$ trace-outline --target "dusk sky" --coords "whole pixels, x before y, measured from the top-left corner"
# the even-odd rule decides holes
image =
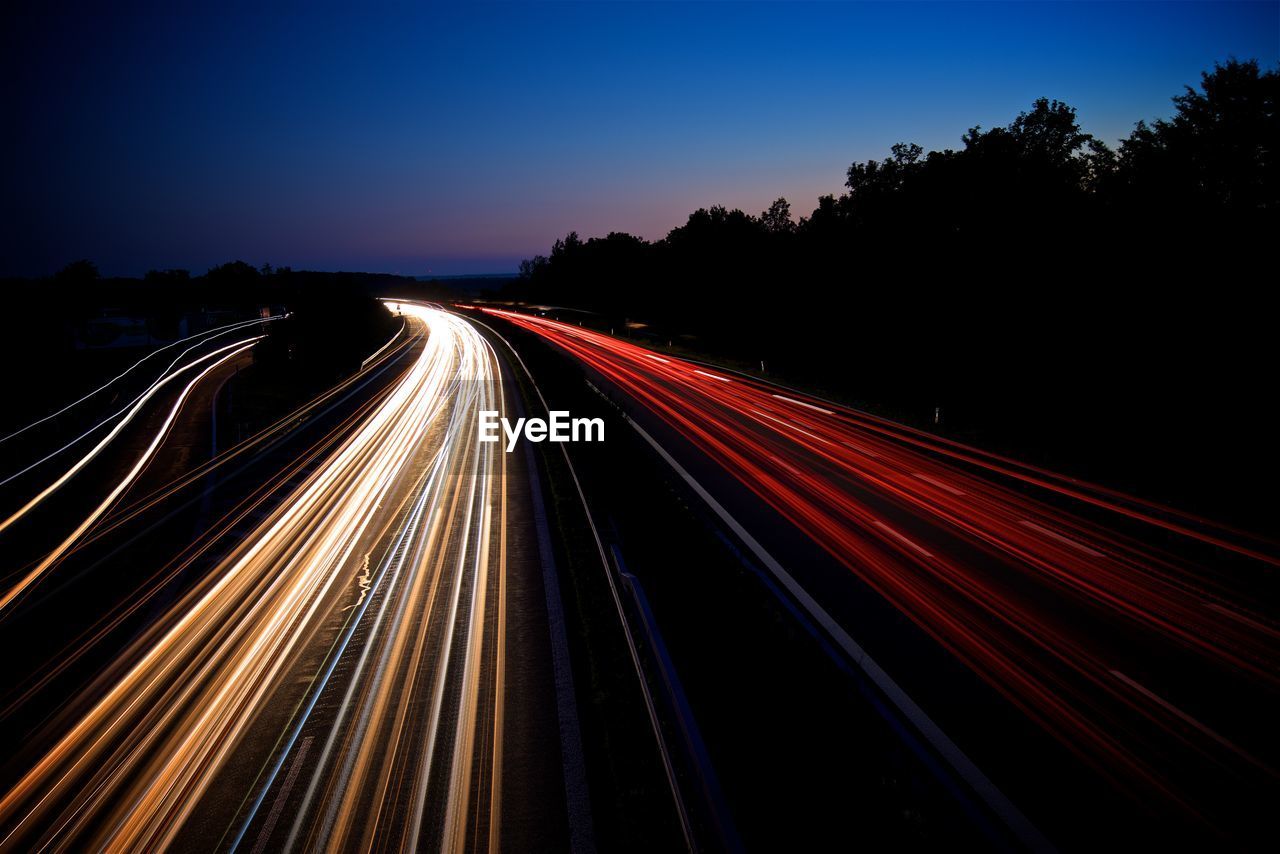
[[[780,195],[806,215],[822,193],[839,193],[850,161],[883,157],[895,141],[915,141],[928,148],[957,147],[967,127],[1005,124],[1040,95],[1075,105],[1085,129],[1113,144],[1139,119],[1170,115],[1170,97],[1218,60],[1255,58],[1272,67],[1280,55],[1280,3],[1081,3],[1027,4],[477,4],[323,16],[214,6],[198,13],[167,4],[129,14],[40,10],[0,26],[5,114],[0,275],[41,275],[81,257],[96,261],[105,275],[137,275],[151,268],[204,269],[234,258],[319,270],[354,269],[412,274],[508,271],[573,228],[586,237],[619,230],[659,239],[697,207],[721,204],[757,213]]]

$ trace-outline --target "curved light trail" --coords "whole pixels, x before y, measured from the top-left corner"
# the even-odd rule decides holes
[[[114,484],[105,497],[77,526],[74,531],[37,562],[35,566],[0,594],[0,618],[7,607],[44,574],[108,510],[119,496],[125,492],[147,466],[167,434],[171,425],[194,387],[212,371],[251,348],[263,336],[258,336],[219,349],[190,363],[154,384],[106,437],[58,478],[0,524],[0,533],[28,513],[62,486],[101,452],[124,428],[155,393],[190,369],[212,359],[211,363],[187,383],[144,451],[127,473]]]
[[[182,344],[194,341],[199,342],[184,350],[156,379],[161,378],[179,362],[183,356],[200,346],[239,329],[280,319],[286,315],[274,315],[269,317],[237,322],[207,330],[178,340],[153,350],[123,371],[100,386],[54,412],[10,433],[0,439],[0,445],[75,408],[109,388],[158,355]]]
[[[166,373],[123,409],[90,430],[55,453],[59,453],[115,418],[120,417],[113,428],[91,449],[65,471],[8,517],[0,522],[0,533],[23,517],[64,485],[103,451],[145,407],[149,400],[170,383],[189,370],[218,356],[224,356],[210,367],[215,367],[259,340],[264,336],[256,336],[220,348],[185,365],[174,371]],[[183,399],[194,385],[194,381],[184,389]],[[204,377],[210,370],[206,369],[198,377]]]
[[[225,828],[221,845],[252,850],[443,847],[484,847],[497,838],[500,770],[505,564],[505,455],[494,445],[477,442],[477,411],[503,408],[496,355],[466,321],[423,305],[395,303],[423,342],[418,357],[377,409],[309,473],[293,494],[234,547],[128,654],[133,663],[0,800],[0,848],[150,850],[213,842],[207,835],[211,820]]]

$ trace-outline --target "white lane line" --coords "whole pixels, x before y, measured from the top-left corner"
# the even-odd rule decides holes
[[[728,378],[709,373],[694,368],[694,373],[723,382],[732,382]]]
[[[1105,556],[1102,553],[1091,548],[1078,541],[1067,537],[1029,520],[1020,520],[1020,524],[1077,549],[1091,556],[1101,558]]]
[[[749,410],[756,415],[796,431],[816,440],[827,444],[831,444],[829,440],[805,430],[791,423],[773,417],[753,408]]]
[[[259,854],[266,849],[266,845],[277,823],[285,805],[286,799],[296,781],[300,769],[313,741],[314,736],[307,736],[301,742],[296,756],[259,834],[252,854]]]
[[[817,624],[821,626],[955,772],[1005,824],[1026,848],[1036,851],[1053,851],[1053,846],[1023,814],[914,701],[866,652],[848,633],[723,506],[651,436],[628,416],[627,421],[667,463],[708,505],[740,540],[767,568]]]
[[[913,472],[913,476],[957,496],[964,496],[964,492],[934,478],[919,472]]]
[[[874,520],[874,524],[882,529],[900,541],[927,557],[934,557],[931,553],[915,542],[893,528],[878,520]]]
[[[834,415],[833,411],[808,403],[778,394],[773,394],[772,397],[783,401],[814,410],[827,415]]]
[[[669,363],[670,360],[650,353],[643,354],[648,357],[657,361],[665,363]]]
[[[1199,730],[1207,736],[1224,747],[1255,765],[1269,771],[1268,766],[1207,726],[1134,680],[1117,670],[1111,669],[1111,675],[1123,682],[1131,688],[1157,704],[1184,722]]]
[[[846,441],[840,443],[845,446],[869,457],[878,459],[881,456],[873,452],[858,444]]]

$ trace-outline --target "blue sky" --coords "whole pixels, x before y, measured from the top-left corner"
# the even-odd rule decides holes
[[[961,3],[742,4],[722,3],[538,3],[384,7],[372,12],[305,5],[290,13],[220,5],[195,12],[162,5],[108,13],[47,8],[7,18],[1,39],[5,112],[16,120],[4,135],[4,232],[0,240],[0,274],[41,274],[79,257],[95,259],[106,274],[137,274],[154,267],[205,268],[233,258],[316,269],[363,269],[414,274],[507,271],[572,228],[589,237],[618,229],[658,239],[696,208],[718,203],[757,212],[781,194],[806,214],[820,193],[839,192],[850,161],[884,157],[893,142],[914,140],[928,148],[956,147],[967,127],[1005,124],[1042,94],[1075,105],[1086,129],[1113,143],[1137,120],[1170,114],[1170,98],[1215,62],[1234,56],[1274,65],[1280,55],[1280,3]]]

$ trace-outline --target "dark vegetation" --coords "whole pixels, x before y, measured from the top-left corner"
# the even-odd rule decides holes
[[[621,232],[583,241],[572,232],[549,253],[524,262],[507,298],[599,312],[601,325],[641,336],[768,369],[770,377],[805,383],[929,426],[940,407],[941,430],[1257,527],[1270,524],[1274,501],[1261,501],[1241,482],[1278,474],[1269,418],[1274,370],[1274,248],[1280,209],[1278,71],[1234,60],[1203,75],[1200,87],[1175,97],[1173,118],[1139,124],[1115,151],[1083,130],[1072,106],[1042,98],[1004,127],[970,129],[955,150],[925,152],[917,144],[896,144],[887,159],[850,165],[843,195],[821,197],[811,214],[794,222],[785,198],[757,216],[719,207],[701,210],[654,243]]]

